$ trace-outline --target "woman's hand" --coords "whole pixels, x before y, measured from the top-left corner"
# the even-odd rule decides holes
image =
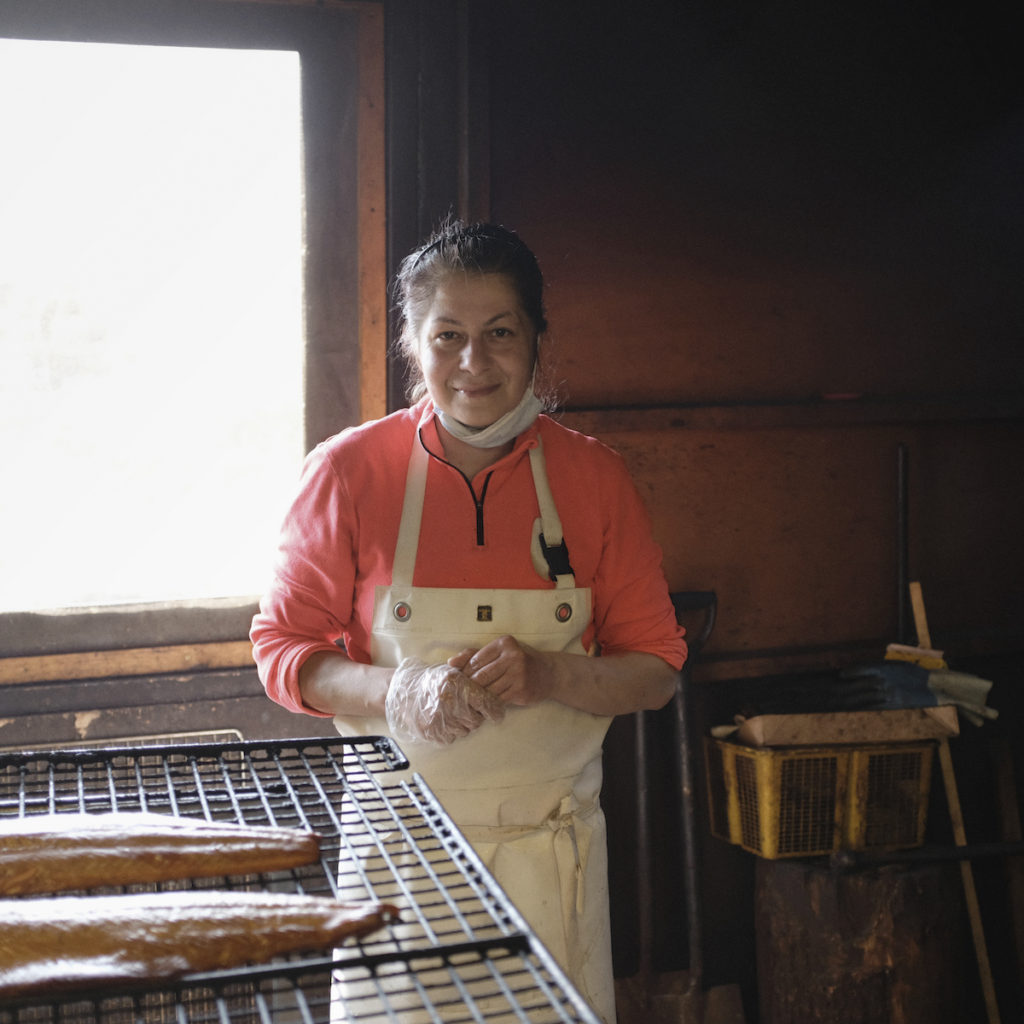
[[[456,668],[444,664],[432,665],[408,657],[393,672],[385,701],[385,715],[389,728],[397,740],[411,739],[442,746],[447,745],[475,730],[486,721],[500,721],[504,715],[504,705],[495,696],[483,689]]]
[[[661,658],[647,652],[625,652],[598,657],[565,652],[541,652],[521,643],[511,636],[503,636],[478,649],[466,649],[449,659],[448,664],[507,705],[529,706],[551,699],[593,714],[611,716],[662,707],[673,697],[679,674]]]
[[[479,650],[468,649],[449,659],[448,664],[463,673],[473,682],[506,704],[530,706],[551,698],[555,692],[557,681],[557,660],[550,655],[536,650],[509,636],[503,636],[487,644]]]

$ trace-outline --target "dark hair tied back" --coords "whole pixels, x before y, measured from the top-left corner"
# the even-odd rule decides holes
[[[458,220],[449,220],[423,245],[405,258],[400,266],[395,283],[397,304],[405,329],[415,334],[440,280],[453,273],[503,274],[511,280],[538,335],[546,330],[547,324],[543,301],[543,277],[534,254],[515,232],[498,225],[485,223],[467,224]]]

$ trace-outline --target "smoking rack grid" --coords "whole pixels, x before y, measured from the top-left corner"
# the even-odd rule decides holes
[[[408,761],[388,738],[328,739],[123,746],[0,753],[0,820],[44,813],[148,812],[238,823],[311,829],[321,836],[321,863],[282,872],[185,881],[150,888],[206,888],[281,891],[394,903],[401,908],[403,922],[322,957],[281,957],[269,963],[189,976],[158,988],[86,994],[0,1005],[0,1024],[335,1024],[364,1022],[513,1024],[599,1024],[595,1016],[497,884],[421,778],[408,772]]]

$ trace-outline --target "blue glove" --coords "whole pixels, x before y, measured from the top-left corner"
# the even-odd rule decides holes
[[[875,697],[874,709],[895,709],[934,706],[939,702],[929,686],[929,671],[910,662],[898,660],[887,660],[842,670],[840,676],[843,680],[872,683]]]
[[[847,669],[839,674],[844,680],[860,682],[868,681],[874,686],[877,702],[874,707],[881,709],[899,709],[954,704],[973,724],[980,725],[985,718],[994,719],[999,713],[985,705],[992,683],[975,676],[946,669],[926,669],[913,663],[901,660],[885,661]]]

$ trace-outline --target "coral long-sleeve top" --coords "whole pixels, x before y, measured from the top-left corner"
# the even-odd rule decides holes
[[[531,556],[532,529],[539,512],[528,452],[542,437],[548,476],[578,586],[592,589],[593,614],[582,641],[602,654],[631,651],[652,652],[678,670],[686,658],[686,645],[672,606],[647,511],[620,456],[595,439],[565,428],[544,415],[516,441],[513,451],[470,480],[444,459],[431,404],[426,399],[413,407],[344,431],[320,444],[306,457],[298,494],[282,526],[274,575],[250,630],[258,669],[269,696],[290,711],[319,714],[302,703],[297,674],[304,661],[318,650],[337,651],[340,640],[350,658],[368,664],[375,586],[389,585],[412,443],[423,443],[431,454],[413,585],[423,587],[480,588],[553,588],[554,583],[537,572]]]

